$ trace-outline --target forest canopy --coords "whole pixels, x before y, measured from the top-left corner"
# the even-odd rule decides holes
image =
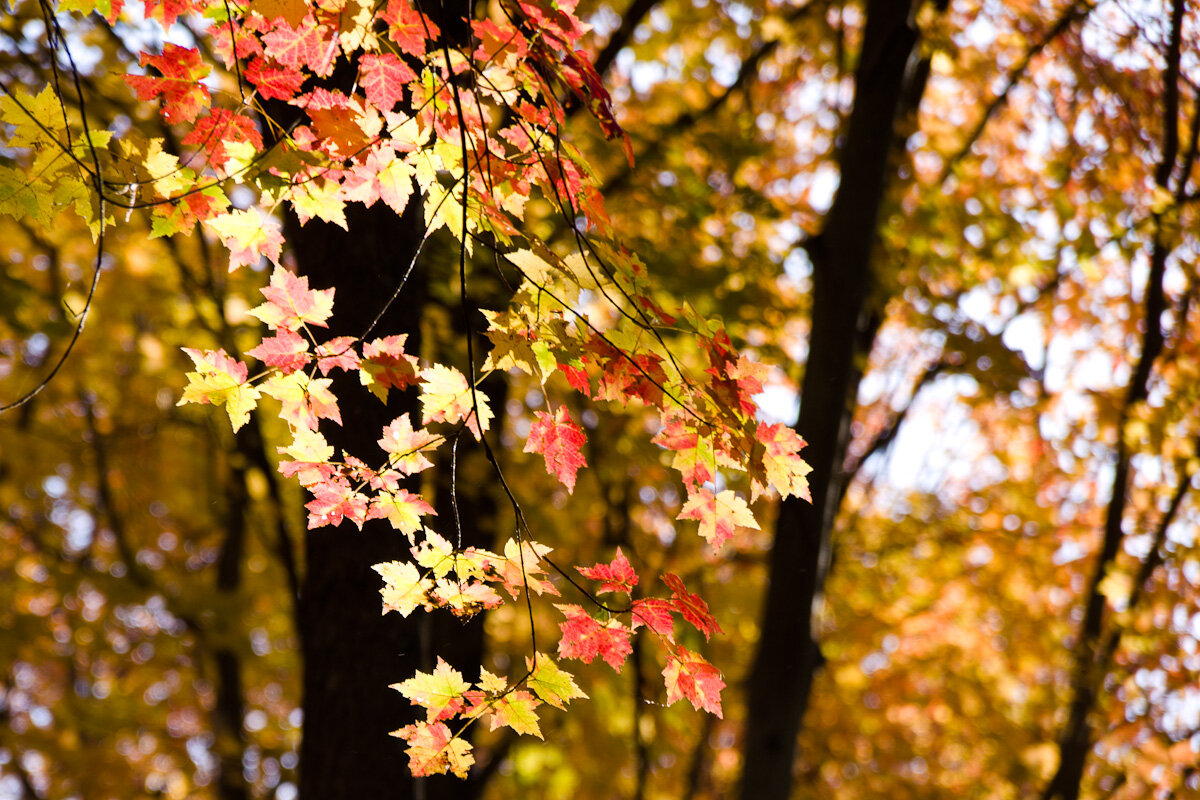
[[[1197,209],[1200,204],[1200,11],[1182,0],[677,2],[338,0],[16,0],[0,23],[0,798],[628,797],[633,798],[1200,797],[1198,428]]]

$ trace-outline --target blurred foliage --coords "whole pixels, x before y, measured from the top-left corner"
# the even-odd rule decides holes
[[[1196,297],[1200,17],[1187,8],[1178,119],[1181,153],[1164,186],[1154,175],[1162,155],[1168,12],[1160,4],[956,1],[942,14],[923,4],[916,17],[932,73],[877,232],[882,326],[859,394],[847,467],[856,473],[839,510],[831,571],[817,616],[825,663],[800,736],[799,798],[1036,797],[1056,772],[1091,579],[1103,563],[1106,614],[1095,668],[1094,748],[1084,783],[1084,797],[1200,797],[1200,563],[1195,484],[1200,366]],[[300,497],[250,456],[273,452],[280,422],[255,418],[264,444],[238,442],[213,414],[176,406],[187,364],[178,346],[248,347],[259,272],[230,278],[202,236],[156,241],[134,223],[106,242],[93,317],[65,368],[34,401],[0,418],[0,798],[217,797],[232,779],[254,797],[292,798],[302,717],[289,569],[304,531]],[[606,76],[638,158],[635,171],[581,114],[575,139],[599,168],[611,217],[669,294],[727,322],[738,346],[777,366],[762,414],[788,419],[805,359],[810,265],[803,245],[819,232],[837,181],[836,149],[847,118],[864,18],[859,4],[811,0],[794,4],[667,0],[641,18]],[[620,676],[598,663],[579,670],[592,700],[543,720],[545,742],[479,734],[479,747],[497,759],[486,796],[537,798],[713,798],[730,796],[740,770],[740,692],[755,644],[768,533],[744,530],[715,557],[678,514],[683,500],[639,415],[572,407],[589,430],[588,463],[572,498],[519,445],[542,398],[535,385],[510,390],[501,457],[533,527],[572,564],[607,560],[618,545],[642,572],[676,571],[711,604],[726,634],[697,647],[727,675],[724,720],[664,706],[656,650],[639,647]],[[0,216],[0,384],[6,402],[37,382],[63,347],[88,289],[96,247],[67,214],[53,231],[36,231]],[[132,42],[162,36],[155,26],[109,28],[93,17],[74,30],[97,68],[86,74],[116,125],[160,125],[118,81]],[[0,63],[6,86],[48,79],[39,10],[24,3],[0,22]],[[502,671],[529,648],[529,632],[510,605],[489,616],[487,668]],[[1103,562],[1101,540],[1122,436],[1131,462],[1120,553]],[[1144,400],[1126,403],[1147,326],[1161,323],[1166,337]],[[1146,276],[1155,247],[1167,249],[1162,320],[1145,320]],[[627,7],[584,2],[597,50],[617,31]],[[442,302],[427,310],[428,348],[452,348],[457,340]],[[240,707],[240,729],[220,722],[230,690]],[[234,658],[241,684],[222,682],[221,663]],[[542,208],[544,233],[560,224]],[[236,581],[218,578],[236,560]]]

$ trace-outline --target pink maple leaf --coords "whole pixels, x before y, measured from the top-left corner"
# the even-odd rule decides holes
[[[367,517],[368,498],[357,492],[346,482],[339,479],[315,484],[310,489],[315,498],[304,506],[309,511],[308,528],[312,529],[326,525],[335,526],[340,525],[343,519],[348,519],[356,524],[360,529]]]
[[[276,267],[271,276],[270,285],[260,290],[268,302],[248,311],[273,329],[286,329],[296,331],[306,324],[327,327],[326,321],[332,312],[334,289],[309,290],[307,277],[297,276],[280,267]]]
[[[368,99],[374,106],[382,111],[390,110],[403,99],[403,89],[408,83],[417,79],[416,73],[398,57],[390,53],[367,54],[360,57],[359,68],[360,82]]]
[[[668,705],[682,698],[689,700],[697,710],[705,709],[719,717],[723,716],[722,711],[720,693],[725,686],[720,671],[698,654],[683,647],[674,647],[669,656],[667,665],[663,671],[667,693],[667,701]]]
[[[285,328],[278,331],[275,336],[265,338],[258,347],[248,351],[248,355],[253,356],[269,366],[278,368],[286,374],[302,368],[310,361],[309,344],[307,340],[294,331]]]

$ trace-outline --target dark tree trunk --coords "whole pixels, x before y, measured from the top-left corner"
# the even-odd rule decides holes
[[[462,623],[443,612],[381,615],[380,578],[372,568],[378,562],[409,559],[409,540],[383,520],[371,520],[359,531],[352,523],[307,532],[305,542],[305,566],[297,612],[301,645],[304,723],[300,756],[299,793],[301,800],[408,800],[470,800],[478,795],[483,782],[445,777],[412,779],[402,741],[388,734],[418,719],[413,706],[391,686],[431,667],[439,654],[475,680],[483,649],[483,616]],[[348,230],[315,219],[302,226],[289,214],[287,237],[300,273],[309,277],[312,288],[337,287],[328,336],[361,336],[408,272],[424,231],[420,198],[416,193],[401,217],[379,202],[369,210],[355,203],[346,207]],[[342,452],[375,464],[384,456],[377,443],[383,427],[404,412],[421,421],[416,392],[390,392],[386,406],[361,386],[356,375],[334,371],[333,390],[339,401],[343,426],[322,426],[328,442]],[[366,338],[407,334],[406,352],[421,353],[420,333],[428,278],[424,265],[415,267],[399,295]],[[471,486],[459,492],[463,546],[493,546],[496,510],[488,504],[486,486]],[[419,3],[453,42],[468,36],[469,2],[456,9],[438,0]],[[442,483],[434,500],[439,530],[455,541],[447,483]],[[355,65],[343,62],[324,83],[347,92],[357,76]],[[271,115],[286,128],[296,110],[275,103]]]
[[[406,798],[415,796],[402,741],[387,735],[413,719],[408,702],[388,685],[405,679],[421,666],[420,617],[381,616],[380,577],[371,569],[374,563],[407,558],[408,541],[385,521],[373,519],[359,532],[352,523],[307,532],[305,567],[298,612],[302,653],[304,723],[300,765],[300,797],[304,800],[350,798]],[[419,204],[414,203],[402,219],[383,206],[346,208],[350,232],[314,219],[302,227],[290,223],[289,239],[299,267],[315,289],[336,286],[334,317],[330,321],[330,336],[360,336],[403,277],[420,237]],[[340,450],[371,462],[382,428],[403,412],[419,414],[415,393],[391,393],[386,406],[360,386],[356,375],[334,373],[334,391],[339,399],[343,426],[326,429],[328,441]],[[417,270],[371,336],[409,334],[406,350],[419,353],[420,321],[424,290]]]
[[[815,674],[823,661],[812,631],[813,604],[821,589],[830,531],[841,494],[842,470],[862,366],[879,323],[880,302],[871,302],[874,285],[871,259],[877,221],[890,176],[889,158],[897,141],[896,122],[910,104],[920,101],[912,89],[923,73],[913,56],[918,34],[910,23],[911,4],[894,0],[869,0],[863,46],[856,72],[856,95],[840,157],[841,181],[823,233],[808,245],[813,267],[812,319],[808,358],[801,389],[801,408],[796,430],[809,442],[803,454],[813,468],[810,478],[812,504],[789,497],[781,506],[769,568],[769,586],[763,611],[762,632],[749,680],[741,797],[745,800],[786,800],[791,792],[797,737]]]
[[[408,559],[409,540],[383,520],[372,520],[360,532],[352,523],[309,531],[306,536],[306,566],[299,608],[304,677],[303,686],[304,728],[300,766],[301,800],[440,798],[467,800],[478,795],[481,783],[445,777],[415,780],[410,775],[402,741],[388,734],[417,718],[413,706],[389,685],[408,679],[416,669],[430,671],[438,654],[476,680],[483,649],[483,617],[461,622],[444,612],[381,616],[380,578],[371,567],[378,562]],[[329,336],[360,336],[404,276],[423,231],[419,202],[413,202],[401,219],[384,206],[346,208],[350,233],[326,223],[289,224],[289,237],[300,269],[314,288],[337,286]],[[370,462],[372,455],[383,455],[377,443],[383,427],[401,414],[410,413],[416,423],[420,414],[415,392],[390,393],[386,406],[362,387],[354,374],[334,373],[334,391],[339,399],[343,424],[325,430],[331,445]],[[425,271],[418,267],[370,337],[407,333],[406,351],[420,353],[420,325],[425,293]],[[457,496],[462,546],[494,546],[496,510],[485,485],[460,485]],[[459,540],[449,496],[448,446],[443,447],[436,504],[438,529],[452,541]],[[469,433],[460,443],[459,462],[480,456]]]

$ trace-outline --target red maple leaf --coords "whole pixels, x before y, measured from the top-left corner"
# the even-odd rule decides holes
[[[584,51],[564,52],[562,64],[562,73],[573,90],[586,104],[599,123],[606,139],[621,138],[624,152],[631,167],[634,161],[631,140],[617,121],[611,98],[602,80]]]
[[[576,366],[573,364],[565,364],[559,363],[558,367],[564,374],[570,386],[576,390],[586,395],[590,396],[590,383],[586,370],[581,366]]]
[[[192,130],[182,140],[182,144],[199,146],[206,154],[211,165],[217,168],[223,167],[227,160],[226,145],[232,143],[248,142],[258,150],[263,146],[261,135],[252,120],[245,116],[234,114],[226,109],[213,109],[210,114],[200,117]]]
[[[264,99],[290,100],[296,95],[304,81],[304,74],[299,70],[280,66],[275,62],[259,57],[251,60],[243,73],[247,80],[255,86]]]
[[[632,631],[644,625],[657,634],[669,640],[673,640],[674,632],[674,619],[672,615],[677,610],[675,604],[668,600],[660,598],[641,598],[633,602],[631,626]]]
[[[139,100],[148,101],[161,96],[163,103],[160,114],[167,123],[193,122],[210,100],[208,88],[199,81],[210,73],[210,67],[203,59],[198,49],[181,47],[167,42],[161,55],[142,54],[139,62],[143,67],[152,66],[161,73],[161,78],[150,75],[126,75],[125,80],[136,92]]]
[[[226,68],[232,71],[235,61],[249,58],[262,54],[262,44],[257,36],[247,35],[244,27],[232,26],[226,23],[212,26],[209,30],[210,44],[214,54],[219,58]],[[236,44],[236,58],[234,51]]]
[[[353,155],[366,148],[371,140],[357,121],[362,117],[361,99],[352,100],[339,91],[332,91],[320,87],[292,102],[303,107],[312,121],[312,129],[321,139],[326,140],[326,149],[344,158]]]
[[[597,387],[596,396],[602,400],[627,403],[630,398],[638,397],[651,406],[660,405],[663,397],[662,387],[667,381],[666,374],[662,366],[662,358],[654,354],[639,354],[631,356],[605,342],[597,336],[588,345],[597,355],[599,364],[603,365],[603,372]],[[578,192],[571,191],[572,196]]]
[[[309,344],[307,340],[295,332],[287,329],[282,329],[274,336],[265,338],[258,347],[248,351],[248,355],[257,358],[269,366],[278,368],[286,374],[302,368],[310,361]]]
[[[555,605],[568,618],[559,625],[562,635],[558,647],[559,656],[566,658],[577,658],[589,664],[598,655],[618,672],[632,650],[630,639],[630,629],[613,618],[603,625],[589,615],[578,605]]]
[[[734,535],[735,531],[740,527],[758,530],[759,526],[745,500],[731,490],[726,490],[716,493],[707,488],[702,487],[691,492],[677,519],[694,519],[700,522],[699,532],[712,546],[714,551],[718,551],[723,543]]]
[[[361,529],[367,514],[368,498],[354,490],[348,483],[339,478],[322,482],[309,487],[315,498],[304,506],[309,511],[308,530],[327,525],[334,526],[340,525],[343,519],[350,519]]]
[[[597,564],[590,567],[576,567],[583,576],[601,583],[598,592],[622,592],[629,595],[640,580],[630,563],[618,546],[615,558],[608,564]]]
[[[190,0],[144,0],[144,14],[146,18],[159,20],[165,28],[169,28],[179,16],[190,13],[194,10],[194,3]]]
[[[266,55],[274,59],[283,66],[298,70],[308,67],[318,76],[325,76],[332,65],[332,56],[336,51],[333,42],[327,41],[324,35],[325,28],[316,24],[311,17],[306,17],[299,28],[293,28],[284,21],[280,21],[273,30],[262,37]]]
[[[391,733],[408,743],[406,751],[410,759],[410,770],[414,778],[444,773],[448,771],[461,778],[466,778],[470,767],[474,762],[470,743],[464,739],[455,737],[443,722],[430,723],[419,721]]]
[[[713,365],[705,371],[714,376],[708,391],[720,408],[739,409],[744,416],[752,416],[758,408],[753,396],[763,391],[763,381],[770,369],[767,365],[752,361],[744,356],[740,356],[735,360],[728,356],[719,360],[714,359]]]
[[[760,422],[756,432],[756,437],[766,449],[762,457],[763,472],[768,482],[777,488],[782,496],[792,495],[811,501],[807,477],[812,468],[799,456],[799,452],[807,443],[790,428],[780,423],[769,425]]]
[[[384,21],[388,23],[390,36],[403,52],[422,60],[425,54],[427,37],[436,39],[440,33],[436,24],[412,7],[409,0],[388,0],[386,9],[381,16]]]
[[[672,573],[664,573],[662,577],[663,582],[671,589],[673,593],[671,602],[683,617],[709,639],[713,633],[722,633],[721,628],[711,613],[706,603],[697,595],[688,592],[680,578]]]
[[[528,49],[527,39],[509,22],[499,23],[489,19],[483,20],[473,20],[471,24],[479,44],[473,55],[478,60],[488,62],[496,59],[502,51],[508,50],[516,60],[525,59]]]
[[[559,406],[554,416],[538,411],[523,452],[542,454],[548,473],[557,477],[572,494],[578,469],[587,465],[580,449],[586,442],[585,432],[571,419],[564,406]]]
[[[403,99],[403,89],[408,83],[417,79],[417,75],[411,68],[395,55],[389,53],[364,55],[360,58],[359,69],[360,82],[369,101],[381,111],[391,110],[395,104]]]

